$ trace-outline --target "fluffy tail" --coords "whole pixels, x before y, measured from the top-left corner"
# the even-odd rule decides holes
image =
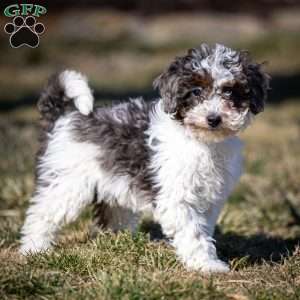
[[[43,119],[49,122],[54,122],[67,111],[74,109],[77,109],[82,115],[87,115],[93,111],[93,106],[94,100],[91,89],[89,88],[86,77],[80,73],[72,70],[66,70],[62,72],[54,75],[50,78],[46,87],[42,93],[38,102],[38,109]]]

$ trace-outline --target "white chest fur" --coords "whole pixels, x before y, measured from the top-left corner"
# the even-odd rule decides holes
[[[162,197],[176,203],[184,201],[195,207],[200,211],[205,211],[209,208],[210,204],[225,200],[228,196],[241,173],[242,164],[241,153],[242,144],[237,138],[230,138],[224,141],[217,143],[202,143],[188,136],[185,132],[183,127],[159,110],[156,115],[153,117],[149,132],[149,145],[154,150],[155,154],[152,161],[151,167],[156,175],[156,183],[159,188],[159,193],[158,198]]]

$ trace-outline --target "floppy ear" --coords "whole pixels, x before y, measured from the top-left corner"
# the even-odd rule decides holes
[[[250,110],[253,114],[257,114],[263,111],[265,102],[266,101],[269,88],[270,76],[262,70],[262,65],[258,64],[250,63],[246,68],[246,73],[251,95],[250,104]]]
[[[179,83],[180,76],[180,72],[181,58],[177,58],[164,72],[155,79],[153,83],[153,87],[158,89],[161,96],[165,112],[172,114],[176,112],[177,104],[177,94]]]

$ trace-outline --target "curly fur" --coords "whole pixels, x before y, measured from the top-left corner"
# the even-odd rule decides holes
[[[54,244],[56,234],[63,225],[76,219],[84,207],[93,203],[96,207],[96,223],[115,231],[128,227],[134,232],[140,213],[147,210],[152,212],[156,221],[160,223],[165,234],[170,237],[179,258],[188,268],[205,272],[228,272],[228,266],[217,257],[213,236],[214,228],[221,209],[242,173],[241,143],[235,135],[248,126],[254,115],[263,110],[269,84],[269,78],[258,64],[253,63],[247,54],[219,45],[211,47],[204,44],[188,51],[185,56],[179,57],[155,80],[154,86],[160,89],[161,98],[151,102],[145,102],[140,98],[108,108],[94,107],[92,94],[83,75],[71,70],[53,76],[37,104],[45,123],[44,137],[37,163],[37,183],[22,231],[21,250],[23,254],[46,250]]]

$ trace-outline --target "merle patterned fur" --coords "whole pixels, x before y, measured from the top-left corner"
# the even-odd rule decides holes
[[[21,249],[22,253],[43,251],[51,247],[55,240],[55,235],[63,225],[76,219],[84,207],[94,202],[97,223],[116,231],[125,228],[135,229],[141,212],[149,210],[162,227],[164,234],[170,238],[178,256],[187,268],[209,272],[229,272],[229,266],[218,258],[212,236],[219,213],[242,173],[242,144],[235,135],[248,126],[257,114],[263,110],[269,87],[269,77],[263,70],[261,65],[253,62],[248,54],[218,44],[213,47],[203,44],[196,48],[190,49],[186,55],[176,58],[170,65],[154,82],[154,87],[158,88],[162,98],[147,103],[140,98],[110,107],[95,107],[91,90],[88,86],[86,77],[78,72],[67,70],[51,78],[38,103],[38,108],[41,114],[43,127],[42,143],[37,160],[37,183],[22,231]],[[210,120],[219,120],[214,125]]]

